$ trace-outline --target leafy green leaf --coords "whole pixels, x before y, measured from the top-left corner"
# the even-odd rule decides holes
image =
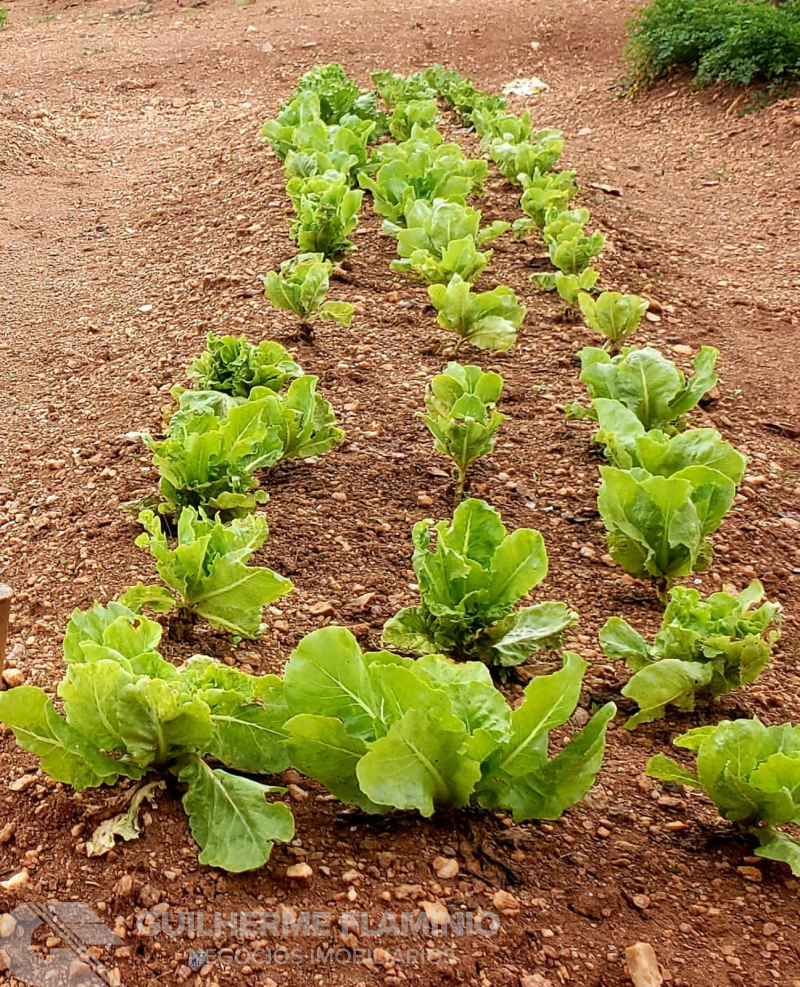
[[[217,336],[213,333],[208,333],[206,351],[193,361],[186,372],[199,389],[220,391],[236,397],[247,398],[254,387],[265,387],[277,393],[281,391],[286,381],[302,375],[302,368],[292,360],[287,350],[279,342],[265,341],[255,346],[248,342],[245,336]]]
[[[237,873],[261,867],[269,858],[275,841],[288,842],[294,837],[294,821],[290,810],[282,803],[268,803],[264,797],[269,794],[282,794],[284,789],[266,785],[217,769],[213,770],[195,755],[175,768],[179,780],[188,786],[183,798],[183,804],[189,818],[192,834],[201,848],[199,862]]]
[[[330,319],[344,326],[349,326],[353,313],[353,306],[343,302],[326,302],[332,265],[321,252],[311,253],[302,253],[281,264],[280,273],[272,271],[267,274],[265,280],[265,295],[273,306],[294,312],[304,325],[314,319]]]
[[[648,300],[635,295],[612,292],[602,292],[595,300],[587,293],[583,292],[578,295],[578,302],[584,318],[588,326],[607,338],[616,350],[623,340],[634,334],[648,307]]]
[[[251,516],[236,520],[226,525],[190,508],[183,508],[179,519],[177,547],[170,548],[159,519],[150,511],[141,512],[139,520],[147,531],[137,539],[137,544],[148,547],[155,558],[160,576],[178,596],[184,606],[208,620],[211,624],[239,637],[256,637],[264,630],[261,621],[263,608],[292,590],[292,582],[267,568],[246,566],[246,562],[267,537],[267,526],[263,518]]]
[[[516,342],[516,332],[525,317],[526,308],[518,304],[516,295],[507,287],[499,286],[491,291],[474,293],[471,285],[455,275],[448,284],[433,284],[427,290],[432,303],[439,313],[438,320],[440,325],[457,333],[460,339],[482,349],[507,350]]]
[[[41,689],[30,686],[20,686],[0,694],[0,720],[13,730],[17,742],[27,751],[39,757],[42,769],[55,780],[70,785],[77,791],[101,785],[115,783],[120,776],[140,777],[135,767],[116,761],[102,753],[98,746],[58,715],[51,700]]]
[[[461,754],[460,750],[466,737],[466,731],[461,721],[452,715],[438,716],[423,708],[411,708],[391,726],[387,734],[368,746],[370,751],[358,762],[356,771],[361,790],[377,804],[389,804],[401,809],[418,809],[423,816],[431,816],[436,804],[466,805],[481,774],[480,764]]]

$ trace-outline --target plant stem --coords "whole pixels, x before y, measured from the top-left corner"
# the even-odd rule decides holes
[[[457,479],[454,497],[454,508],[458,507],[462,500],[463,500],[466,475],[466,468],[457,467]]]
[[[656,579],[655,584],[658,597],[660,602],[666,605],[669,601],[669,591],[671,582],[668,577],[660,577]]]

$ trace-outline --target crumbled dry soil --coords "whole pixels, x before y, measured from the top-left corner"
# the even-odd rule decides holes
[[[101,859],[86,859],[84,841],[93,824],[115,811],[115,792],[72,793],[38,775],[8,789],[36,765],[7,735],[0,742],[0,877],[30,871],[27,887],[0,893],[2,912],[26,900],[83,900],[128,939],[111,960],[125,985],[391,983],[603,987],[628,984],[624,949],[637,941],[651,942],[671,987],[800,985],[799,886],[787,871],[751,857],[752,844],[725,825],[700,795],[662,791],[643,775],[646,759],[702,719],[757,715],[771,723],[800,719],[797,605],[800,569],[798,340],[800,105],[792,99],[740,116],[748,100],[728,91],[695,91],[686,79],[671,80],[638,99],[621,98],[619,52],[632,2],[519,2],[279,4],[74,3],[7,0],[10,26],[0,34],[0,378],[4,402],[0,431],[0,578],[15,588],[10,661],[27,682],[54,689],[63,669],[59,646],[68,614],[155,574],[120,503],[153,492],[156,477],[132,431],[158,430],[164,403],[209,330],[284,340],[336,408],[348,439],[315,465],[297,463],[268,477],[270,536],[260,560],[294,579],[295,591],[268,614],[270,628],[260,641],[233,649],[225,636],[198,628],[193,642],[166,647],[174,659],[198,650],[256,671],[278,670],[302,635],[326,622],[344,623],[372,647],[386,618],[415,599],[409,537],[413,521],[449,514],[453,484],[418,418],[425,382],[442,366],[441,335],[423,288],[389,270],[393,249],[366,203],[357,244],[331,294],[357,304],[353,329],[321,325],[314,345],[296,342],[291,318],[266,306],[261,277],[291,254],[282,168],[258,139],[259,128],[313,63],[337,58],[366,85],[370,69],[389,67],[405,71],[440,61],[471,75],[489,91],[518,76],[539,75],[551,89],[528,103],[537,124],[562,127],[594,223],[609,239],[600,263],[604,285],[646,294],[654,304],[639,341],[661,346],[688,368],[691,351],[710,343],[721,349],[719,394],[696,419],[714,425],[752,460],[735,507],[716,537],[716,563],[697,582],[704,592],[758,577],[787,610],[783,636],[770,671],[708,713],[675,716],[632,733],[611,729],[606,765],[592,794],[556,824],[519,824],[482,813],[372,820],[352,813],[291,773],[298,838],[258,873],[231,877],[199,865],[176,788],[161,794],[142,837]],[[518,344],[508,355],[470,357],[504,374],[506,423],[494,454],[474,468],[471,492],[498,506],[508,527],[537,526],[547,539],[551,570],[536,599],[566,599],[582,618],[569,643],[591,661],[582,706],[616,698],[626,674],[604,661],[595,635],[607,616],[618,612],[649,633],[660,621],[655,594],[608,564],[595,499],[598,474],[583,425],[566,423],[559,406],[581,395],[575,351],[592,339],[585,327],[559,321],[559,306],[528,283],[537,248],[503,238],[481,283],[512,285],[530,308]],[[343,945],[336,935],[310,940],[279,936],[266,945],[301,949],[300,962],[187,967],[190,950],[212,942],[136,934],[134,915],[160,902],[171,911],[331,910],[408,911],[424,899],[454,909],[496,910],[500,889],[515,897],[497,937],[448,940],[455,962],[434,953],[393,964],[313,964],[308,950]],[[495,177],[481,206],[489,219],[520,215],[515,192]],[[349,948],[426,949],[423,941],[358,937]],[[315,876],[301,887],[286,878],[288,864],[306,860]],[[459,861],[457,877],[439,880],[431,864],[440,855]],[[223,930],[215,945],[237,945]],[[524,676],[506,690],[518,697]]]

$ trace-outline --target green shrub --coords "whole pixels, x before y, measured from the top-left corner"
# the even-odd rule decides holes
[[[626,57],[630,64],[629,82],[634,88],[648,85],[680,65],[690,68],[701,85],[717,82],[728,82],[746,85],[755,80],[768,82],[794,80],[800,77],[800,0],[790,0],[777,6],[768,0],[654,0],[649,6],[639,11],[629,24],[630,39],[626,49]]]

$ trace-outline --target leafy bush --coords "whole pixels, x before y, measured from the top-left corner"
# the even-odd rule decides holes
[[[348,177],[335,171],[307,178],[291,178],[286,187],[297,216],[289,221],[291,237],[295,240],[303,254],[320,253],[327,258],[341,258],[355,246],[348,236],[357,226],[364,191],[350,188]]]
[[[627,621],[617,617],[610,618],[600,631],[600,642],[606,655],[612,660],[623,659],[634,674],[621,692],[635,701],[641,709],[625,723],[628,729],[664,716],[668,704],[682,711],[694,710],[696,698],[721,696],[753,681],[769,664],[773,646],[780,636],[781,608],[779,603],[763,602],[764,590],[760,582],[754,580],[748,588],[736,596],[723,592],[714,593],[704,601],[694,588],[676,587],[672,589],[659,633],[651,646]]]
[[[581,361],[582,371],[580,376],[592,398],[608,398],[618,401],[635,414],[646,430],[657,428],[672,432],[684,427],[684,415],[696,407],[705,394],[716,385],[718,378],[714,370],[719,351],[713,347],[703,346],[694,359],[694,376],[688,380],[672,361],[667,360],[658,350],[648,347],[641,349],[626,348],[618,355],[612,358],[602,349],[591,347],[582,348],[578,355]],[[587,409],[580,405],[571,405],[568,412],[570,417],[598,417],[593,409]]]
[[[721,473],[737,485],[742,480],[746,466],[746,459],[713,428],[694,428],[671,436],[659,430],[646,431],[634,413],[615,400],[598,398],[593,403],[600,427],[594,440],[606,446],[605,455],[614,465],[626,470],[637,468],[652,475],[672,476],[688,468],[701,466],[711,468]]]
[[[647,773],[652,777],[702,790],[717,807],[721,815],[755,836],[759,843],[756,855],[788,864],[795,875],[800,877],[800,842],[777,829],[783,824],[800,822],[800,786],[797,781],[800,768],[800,728],[788,723],[768,727],[756,717],[696,728],[677,738],[673,744],[696,753],[696,774],[691,773],[663,754],[656,755],[648,762]]]
[[[265,387],[277,393],[281,391],[286,381],[302,374],[302,368],[292,360],[287,350],[279,342],[265,341],[254,347],[245,336],[217,336],[213,333],[208,333],[206,351],[195,359],[187,370],[187,374],[199,389],[220,391],[236,397],[247,398],[254,387]]]
[[[463,495],[467,468],[477,459],[491,452],[494,446],[497,429],[506,416],[496,411],[495,406],[499,399],[503,384],[503,378],[497,373],[484,373],[479,366],[463,366],[455,362],[449,362],[443,373],[434,376],[427,388],[425,398],[427,414],[417,413],[427,426],[433,436],[436,450],[452,460],[456,468],[455,504],[459,503]]]
[[[64,652],[67,669],[57,691],[65,703],[62,717],[43,690],[27,685],[0,694],[0,719],[14,731],[18,744],[39,758],[42,772],[78,791],[114,783],[121,777],[140,780],[150,773],[171,773],[187,787],[183,800],[202,863],[238,872],[260,867],[268,860],[274,841],[288,842],[294,835],[294,819],[285,804],[267,802],[264,797],[285,791],[230,772],[277,773],[290,764],[282,740],[286,712],[281,693],[281,680],[274,676],[253,677],[197,655],[179,671],[157,653],[161,630],[158,624],[116,603],[73,614],[65,635]],[[111,822],[111,843],[115,831],[129,839],[138,832],[135,798],[132,811]],[[208,766],[207,757],[222,764],[223,768]]]
[[[266,120],[262,129],[262,135],[280,158],[284,158],[292,151],[298,150],[298,133],[319,135],[319,125],[323,126],[326,136],[328,132],[321,118],[320,99],[315,93],[306,91],[285,103],[275,119]]]
[[[513,224],[516,238],[520,239],[541,229],[545,237],[545,241],[556,234],[556,226],[547,229],[548,222],[552,224],[562,216],[568,217],[570,222],[576,222],[585,215],[582,226],[589,220],[588,210],[571,211],[567,208],[571,199],[578,193],[578,188],[574,183],[574,172],[562,172],[554,174],[535,175],[526,182],[526,187],[520,200],[520,204],[527,218],[519,218]]]
[[[280,264],[280,273],[272,271],[267,274],[265,280],[265,295],[274,307],[294,312],[299,317],[301,330],[308,336],[311,332],[311,320],[334,321],[344,327],[349,327],[354,311],[353,306],[347,302],[327,301],[332,265],[321,253],[304,253]]]
[[[345,628],[327,627],[306,636],[292,655],[285,669],[285,697],[289,712],[286,744],[294,767],[324,785],[338,798],[372,813],[385,813],[392,807],[431,816],[437,807],[477,805],[510,810],[517,822],[532,818],[555,819],[587,793],[601,767],[607,726],[616,711],[613,703],[602,707],[554,758],[547,760],[548,731],[565,723],[577,705],[585,663],[577,654],[565,653],[563,668],[552,675],[535,678],[526,688],[523,703],[513,713],[491,681],[488,669],[478,663],[458,665],[437,654],[414,661],[385,652],[363,653],[353,635]]]
[[[177,598],[160,586],[146,586],[140,583],[126,591],[120,599],[121,603],[137,613],[146,606],[158,612],[168,612],[177,606],[185,610],[190,618],[203,617],[214,627],[228,631],[237,639],[259,637],[265,629],[262,619],[262,609],[293,589],[291,581],[267,568],[245,564],[266,540],[269,531],[264,518],[253,515],[225,524],[191,508],[183,508],[178,521],[176,548],[170,548],[160,520],[152,511],[142,511],[138,519],[146,531],[136,539],[137,546],[148,548],[155,559],[160,577]]]
[[[778,4],[763,0],[652,0],[650,5],[639,11],[629,25],[630,38],[625,54],[630,65],[630,83],[634,86],[649,85],[676,67],[685,66],[694,72],[699,83],[728,82],[746,85],[755,80],[776,81],[797,79],[800,75],[800,2],[793,0]]]
[[[513,291],[505,286],[499,286],[489,292],[473,293],[472,285],[462,280],[460,276],[454,275],[448,284],[433,284],[428,289],[429,298],[438,313],[438,321],[441,326],[457,333],[459,338],[453,352],[453,356],[457,355],[465,341],[478,348],[500,351],[507,351],[516,342],[516,332],[525,317],[526,308],[519,304]]]
[[[641,469],[622,470],[611,467],[600,467],[603,480],[598,495],[598,506],[607,531],[607,540],[610,554],[629,574],[637,578],[655,579],[660,598],[666,599],[666,592],[675,579],[707,568],[713,556],[713,548],[707,537],[717,529],[734,501],[736,484],[720,471],[703,466],[690,466],[668,476],[654,476]]]
[[[600,334],[606,337],[608,347],[614,352],[618,351],[622,342],[636,332],[641,320],[648,308],[647,300],[636,295],[604,291],[596,299],[584,292],[578,295],[578,302],[586,324]]]
[[[524,527],[508,535],[498,512],[482,500],[468,499],[456,508],[451,522],[424,520],[414,526],[412,537],[414,548],[412,563],[420,591],[421,604],[402,610],[384,625],[383,640],[388,645],[417,654],[445,653],[460,659],[477,659],[489,665],[513,666],[525,661],[537,650],[559,647],[565,631],[577,622],[577,616],[562,602],[546,602],[514,611],[514,605],[544,579],[549,565],[541,533]],[[431,527],[436,533],[436,547],[431,551]]]
[[[519,144],[531,141],[533,134],[529,109],[525,110],[522,116],[504,112],[494,112],[487,108],[481,106],[473,111],[472,118],[477,133],[481,135],[481,146],[485,148],[491,146],[496,140],[512,144]]]

